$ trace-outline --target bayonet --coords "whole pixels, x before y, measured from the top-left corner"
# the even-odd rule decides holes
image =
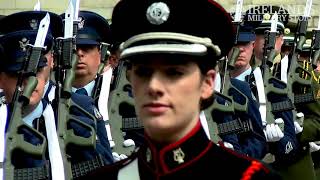
[[[37,72],[37,68],[39,61],[40,58],[42,54],[42,50],[44,49],[44,45],[48,30],[50,23],[50,16],[48,12],[45,17],[41,20],[34,45],[33,45],[30,57],[31,60],[27,66],[27,68],[26,73],[30,73],[35,76]]]
[[[40,22],[40,23],[37,35],[35,42],[34,47],[39,47],[44,48],[44,45],[47,33],[49,28],[50,22],[50,17],[49,13],[46,13],[46,15]]]
[[[39,0],[38,1],[35,5],[34,7],[34,11],[41,11],[41,5]]]
[[[73,36],[73,28],[74,12],[74,7],[72,1],[70,1],[67,9],[65,13],[65,22],[64,33],[64,37],[65,39],[70,38],[74,37]]]
[[[72,3],[74,8],[74,12],[73,19],[74,21],[78,21],[78,17],[80,4],[80,0],[72,0]]]
[[[270,32],[277,32],[278,17],[277,13],[278,12],[274,13],[271,19],[271,25]]]
[[[304,13],[304,17],[308,18],[309,16],[310,18],[312,4],[312,0],[307,0]]]
[[[236,9],[234,21],[236,22],[240,22],[241,21],[242,13],[243,0],[237,0]]]

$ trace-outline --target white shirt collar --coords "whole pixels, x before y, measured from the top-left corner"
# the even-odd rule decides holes
[[[249,69],[248,69],[236,77],[234,78],[242,81],[243,81],[247,80],[245,78],[248,74],[249,76],[252,70],[252,69],[250,66]]]
[[[83,87],[81,87],[81,88],[85,88],[86,92],[87,90],[88,96],[92,96],[93,91],[95,84],[95,80],[92,81]],[[74,92],[78,89],[80,89],[80,88],[76,88],[72,87],[72,92]]]
[[[33,111],[23,118],[23,121],[27,124],[32,127],[33,125],[32,123],[34,119],[39,118],[41,117],[43,110],[43,105],[41,101],[40,102],[38,105]]]

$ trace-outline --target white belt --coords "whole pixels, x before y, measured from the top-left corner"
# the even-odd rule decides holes
[[[45,121],[46,133],[48,141],[48,145],[49,155],[51,167],[52,180],[63,180],[65,179],[63,161],[59,145],[58,138],[56,130],[54,115],[53,109],[52,108],[50,104],[48,104],[43,113],[43,114]]]
[[[253,72],[254,75],[257,88],[258,96],[260,105],[259,107],[260,115],[262,120],[262,124],[265,125],[267,124],[266,119],[266,96],[264,88],[264,83],[263,81],[261,69],[258,66]]]
[[[112,75],[112,68],[110,68],[105,72],[103,73],[103,77],[102,82],[101,89],[98,101],[98,108],[104,120],[107,121],[109,120],[108,111],[108,100],[109,96],[110,86]],[[106,122],[105,125],[109,142],[111,147],[115,146],[113,140],[109,123]]]

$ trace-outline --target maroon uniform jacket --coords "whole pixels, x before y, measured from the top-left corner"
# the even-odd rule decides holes
[[[259,180],[270,179],[280,179],[280,177],[269,169],[259,161],[241,155],[231,150],[218,146],[208,139],[200,123],[200,121],[195,128],[179,141],[161,148],[154,144],[146,137],[146,143],[139,150],[127,159],[119,162],[112,165],[106,166],[93,172],[82,178],[83,179],[98,179],[113,180],[118,179],[119,171],[125,167],[132,166],[133,162],[137,162],[138,166],[135,170],[139,169],[139,173],[138,176],[140,180],[181,180],[192,179],[197,180],[212,179],[235,180],[246,180],[255,179]],[[128,180],[135,179],[132,175],[127,175],[129,176]]]

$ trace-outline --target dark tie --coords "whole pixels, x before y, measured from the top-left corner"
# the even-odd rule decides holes
[[[37,118],[33,120],[32,125],[33,123],[33,128],[40,132],[41,134],[42,132],[42,135],[46,136],[46,132],[45,121],[43,116],[39,117],[41,118]]]
[[[75,93],[88,96],[88,94],[86,90],[84,89],[86,88],[79,88],[81,89],[77,89],[75,92]]]

